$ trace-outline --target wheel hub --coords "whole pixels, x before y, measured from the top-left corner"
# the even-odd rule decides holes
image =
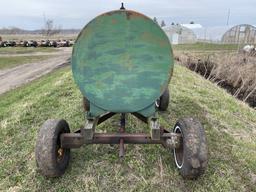
[[[63,148],[59,148],[57,151],[57,160],[60,161],[61,161],[64,155],[64,149]]]

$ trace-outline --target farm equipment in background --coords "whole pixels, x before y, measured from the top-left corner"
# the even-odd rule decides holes
[[[74,40],[70,39],[69,42],[69,46],[73,46],[75,42]]]
[[[54,48],[58,47],[57,41],[53,40],[51,40],[50,43],[50,47],[56,47]]]
[[[31,40],[21,40],[17,42],[12,40],[8,41],[0,41],[0,47],[13,47],[17,46],[22,47],[55,47],[53,48],[62,47],[70,47],[74,45],[74,40],[70,39],[72,40],[43,40],[39,41]]]
[[[7,47],[7,43],[9,42],[6,41],[1,41],[0,43],[0,47]]]
[[[7,46],[10,47],[15,47],[16,46],[16,42],[14,41],[7,41]]]
[[[6,47],[5,43],[3,42],[5,41],[1,41],[0,43],[0,47]]]
[[[42,47],[57,47],[57,41],[53,40],[41,40],[40,45]]]
[[[15,47],[16,46],[16,42],[14,41],[0,41],[0,47]]]
[[[24,41],[22,40],[18,42],[17,45],[17,46],[22,47],[37,47],[38,46],[38,42],[33,40],[26,40]]]
[[[54,48],[59,47],[68,47],[70,46],[70,42],[67,40],[42,40],[40,44],[41,47],[56,47]]]
[[[70,42],[67,40],[58,40],[57,42],[57,46],[60,47],[69,47],[70,46]]]
[[[167,154],[171,156],[172,151],[174,162],[183,178],[194,179],[203,174],[207,166],[208,157],[206,139],[204,129],[200,122],[193,118],[185,118],[178,120],[174,128],[160,126],[159,117],[159,111],[167,110],[169,102],[169,84],[172,74],[174,65],[172,49],[167,36],[155,22],[143,14],[129,10],[125,10],[122,5],[122,9],[105,13],[97,17],[87,24],[79,35],[73,48],[72,59],[72,70],[74,79],[83,96],[86,121],[83,127],[72,133],[67,122],[63,119],[59,120],[50,119],[45,122],[40,129],[37,137],[35,153],[36,163],[40,171],[44,176],[51,177],[61,176],[65,171],[69,163],[71,148],[78,148],[85,144],[119,144],[119,158],[125,157],[125,144],[160,144],[167,149]],[[126,132],[127,115],[132,115],[148,125],[149,133],[130,133]],[[97,126],[115,115],[120,115],[120,125],[115,133],[96,133]]]
[[[24,44],[25,47],[38,47],[38,42],[33,40],[28,40],[30,41],[25,41]]]
[[[38,47],[38,42],[34,40],[29,40],[31,41],[28,41],[29,46],[32,47]]]
[[[51,43],[49,40],[41,40],[40,45],[40,47],[50,47]]]

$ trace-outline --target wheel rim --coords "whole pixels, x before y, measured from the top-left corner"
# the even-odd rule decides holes
[[[176,126],[174,130],[174,133],[179,133],[181,134],[181,138],[180,147],[173,150],[174,154],[174,158],[176,166],[180,169],[181,169],[184,163],[183,147],[183,137],[181,129],[179,126]]]
[[[160,105],[160,99],[158,99],[155,101],[155,105],[158,109]]]
[[[66,153],[66,149],[64,149],[61,147],[60,140],[60,135],[57,140],[56,151],[56,155],[57,159],[56,157],[57,163],[61,163],[62,162],[64,158]]]
[[[57,149],[57,162],[61,162],[65,154],[65,150],[63,148],[59,147]]]

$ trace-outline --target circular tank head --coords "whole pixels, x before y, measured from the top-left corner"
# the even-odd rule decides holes
[[[73,48],[72,59],[72,70],[75,81],[79,87],[83,95],[87,97],[89,101],[98,107],[110,112],[134,112],[139,111],[153,104],[161,95],[167,87],[171,77],[173,68],[173,58],[171,46],[167,37],[158,24],[154,23],[151,19],[142,14],[128,10],[118,10],[105,13],[95,18],[86,25],[80,33]]]

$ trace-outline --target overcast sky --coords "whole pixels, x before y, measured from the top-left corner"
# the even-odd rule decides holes
[[[56,25],[60,25],[64,28],[81,28],[90,20],[101,13],[117,9],[119,9],[122,1],[118,0],[0,0],[0,27],[10,27],[14,26],[27,29],[38,29],[43,28],[44,18],[53,19]],[[230,18],[229,22],[231,25],[245,23],[252,24],[256,24],[256,0],[123,0],[127,9],[131,9],[143,13],[151,18],[155,16],[160,20],[164,19],[168,25],[172,22],[179,23],[188,23],[191,21],[202,24],[204,26],[223,26],[227,24],[228,11],[230,8]]]

